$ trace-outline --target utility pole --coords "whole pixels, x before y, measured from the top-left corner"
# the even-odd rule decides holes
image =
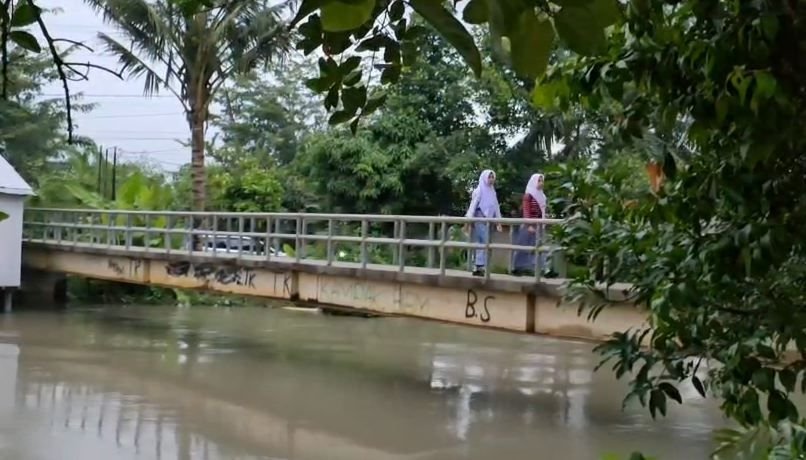
[[[116,200],[116,178],[117,156],[117,147],[113,147],[113,152],[112,175],[111,182],[111,200],[114,201]]]
[[[108,186],[108,182],[107,177],[108,177],[109,153],[108,147],[105,151],[105,156],[103,172],[103,187],[101,195],[104,198],[106,198]]]
[[[98,154],[98,161],[97,184],[97,193],[101,194],[101,175],[102,171],[103,151],[103,147],[99,145]]]

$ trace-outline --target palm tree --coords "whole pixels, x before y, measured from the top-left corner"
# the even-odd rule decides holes
[[[191,134],[192,210],[203,211],[206,199],[205,146],[204,139],[210,104],[217,92],[231,76],[246,73],[284,57],[291,48],[291,36],[279,14],[285,4],[270,6],[268,0],[214,0],[211,8],[191,10],[179,8],[181,3],[169,0],[87,0],[85,1],[128,38],[128,45],[103,33],[97,34],[107,50],[118,57],[121,73],[130,77],[144,77],[144,93],[149,96],[163,89],[170,91],[182,104],[186,114]]]

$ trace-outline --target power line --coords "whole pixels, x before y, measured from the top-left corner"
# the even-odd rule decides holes
[[[101,94],[96,94],[77,92],[70,95],[75,96],[97,98],[141,98],[145,99],[156,98],[175,98],[175,96],[167,94],[155,94],[151,95],[137,94],[123,94],[125,93],[117,94],[113,93]],[[36,96],[45,97],[64,97],[64,93],[42,93]]]
[[[142,141],[157,141],[161,140],[170,141],[177,141],[179,137],[109,137],[105,136],[96,134],[87,134],[77,133],[80,135],[88,137],[103,137],[102,142],[116,140]]]
[[[148,113],[136,114],[114,115],[105,115],[81,117],[83,119],[95,119],[118,118],[134,118],[147,117],[170,116],[178,116],[176,115],[184,116],[185,114],[181,112],[166,112],[164,113]]]

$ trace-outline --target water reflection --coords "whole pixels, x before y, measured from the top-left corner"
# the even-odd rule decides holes
[[[280,310],[248,309],[225,310],[141,308],[18,314],[0,326],[0,458],[31,459],[83,458],[226,459],[379,459],[598,458],[607,451],[626,453],[638,448],[665,458],[704,458],[710,447],[710,429],[723,424],[713,403],[696,399],[671,409],[668,419],[653,423],[643,409],[620,410],[624,387],[607,373],[591,373],[597,361],[588,344],[455,327],[411,320],[334,318]]]

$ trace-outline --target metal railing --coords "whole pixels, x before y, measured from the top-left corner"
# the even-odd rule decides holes
[[[560,249],[551,244],[549,227],[563,221],[554,219],[528,219],[510,218],[494,219],[433,216],[282,213],[189,212],[30,208],[25,210],[24,233],[25,241],[67,245],[113,248],[151,252],[199,254],[216,257],[290,261],[331,265],[349,263],[365,269],[380,265],[395,267],[401,272],[429,269],[445,277],[447,270],[469,269],[473,263],[471,253],[477,250],[485,251],[487,262],[486,279],[492,274],[492,255],[504,253],[508,256],[507,272],[513,265],[513,257],[518,250],[533,254],[551,254]],[[534,225],[538,229],[535,246],[513,245],[515,234],[522,225]],[[485,244],[473,242],[467,228],[477,224],[485,227],[490,236]],[[499,224],[508,228],[509,242],[493,242],[493,231]],[[535,257],[534,279],[539,280],[544,269],[542,257]]]

